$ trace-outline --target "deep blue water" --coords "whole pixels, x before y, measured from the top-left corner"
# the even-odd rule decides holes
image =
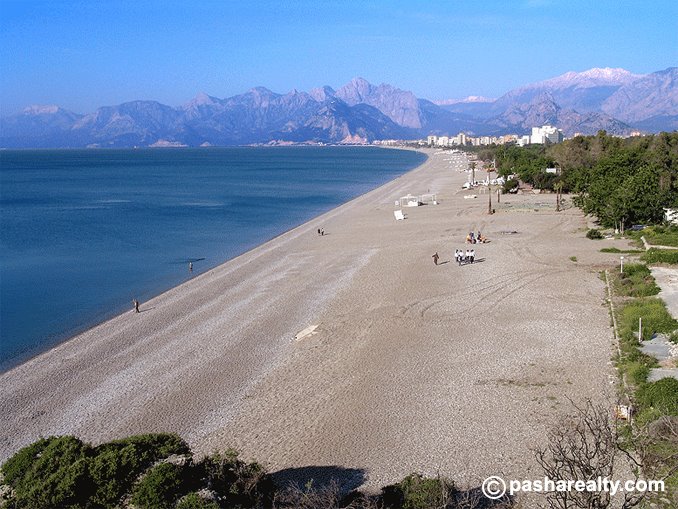
[[[193,260],[193,275],[199,274],[266,241],[419,165],[426,157],[416,152],[356,147],[300,147],[244,148],[111,150],[0,151],[0,370],[4,370],[103,320],[130,308],[133,297],[144,301],[190,278],[188,263]]]

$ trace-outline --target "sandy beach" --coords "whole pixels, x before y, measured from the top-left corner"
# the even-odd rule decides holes
[[[588,220],[575,207],[556,213],[553,195],[503,195],[494,215],[488,215],[487,195],[460,189],[467,176],[450,168],[448,156],[430,153],[428,161],[413,171],[141,305],[141,313],[127,312],[78,336],[0,376],[0,462],[40,436],[71,434],[96,443],[136,433],[167,430],[181,434],[198,453],[233,447],[272,470],[316,468],[318,472],[340,473],[351,486],[377,487],[414,472],[446,475],[460,482],[475,484],[491,474],[517,480],[539,475],[530,449],[544,442],[546,431],[570,405],[567,398],[605,400],[613,391],[614,372],[610,360],[614,346],[600,270],[616,258],[598,251],[602,245],[584,238]],[[452,256],[470,230],[481,231],[492,242],[475,246],[477,263],[458,267]],[[415,194],[436,193],[439,204],[404,209],[408,219],[394,221],[394,201],[407,193]],[[295,341],[298,332],[317,325],[313,333]],[[435,266],[430,255],[440,254],[440,265]]]

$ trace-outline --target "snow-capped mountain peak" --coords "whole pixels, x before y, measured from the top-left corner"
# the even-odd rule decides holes
[[[563,89],[572,87],[585,88],[603,86],[622,86],[633,82],[643,77],[644,75],[634,74],[622,68],[614,68],[607,67],[603,68],[594,68],[580,72],[571,71],[557,77],[533,84],[531,87],[536,88],[549,87],[547,88]]]

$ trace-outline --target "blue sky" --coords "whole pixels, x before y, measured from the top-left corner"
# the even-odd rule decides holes
[[[594,67],[621,67],[636,73],[647,73],[678,65],[678,1],[595,0],[447,1],[305,1],[195,1],[0,0],[0,115],[12,114],[31,104],[56,104],[82,114],[100,107],[137,99],[151,99],[177,107],[201,92],[222,98],[242,93],[257,85],[282,93],[292,89],[307,90],[325,84],[337,88],[358,75],[375,84],[385,82],[432,100],[479,95],[497,97],[517,86],[557,76],[570,70],[581,71]]]

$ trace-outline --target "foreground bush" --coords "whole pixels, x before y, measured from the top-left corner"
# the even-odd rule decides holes
[[[110,508],[161,509],[469,509],[507,509],[513,506],[512,500],[498,501],[488,506],[486,499],[475,490],[458,491],[452,482],[442,478],[428,478],[414,473],[398,483],[387,487],[379,495],[367,495],[354,491],[346,495],[335,481],[320,487],[309,481],[303,489],[292,486],[274,486],[271,477],[259,464],[241,461],[234,450],[213,454],[194,464],[188,445],[176,435],[156,434],[135,436],[94,447],[70,436],[41,439],[17,452],[0,469],[5,479],[0,479],[13,489],[14,493],[8,496],[5,489],[0,490],[0,506],[4,509],[87,509]]]
[[[14,489],[17,508],[48,507],[83,507],[92,492],[91,482],[88,475],[87,460],[92,451],[91,447],[71,436],[44,438],[20,450],[3,465],[2,469],[6,482]]]
[[[383,489],[383,498],[385,506],[392,508],[415,509],[426,509],[436,507],[446,507],[451,503],[455,489],[452,482],[442,478],[427,478],[417,474],[411,474],[404,479],[399,483],[387,487]]]
[[[228,449],[224,454],[216,453],[205,458],[198,466],[201,471],[205,481],[206,488],[220,494],[224,503],[229,507],[256,507],[267,503],[271,500],[274,489],[273,482],[262,466],[255,462],[247,463],[239,459],[236,451]]]
[[[115,507],[124,495],[129,492],[135,479],[156,461],[173,454],[183,454],[190,451],[187,445],[177,434],[149,434],[130,437],[93,447],[72,436],[53,437],[42,439],[20,450],[1,467],[6,483],[14,489],[13,507],[19,508],[66,507],[72,508],[99,507]]]
[[[142,507],[146,509],[172,509],[180,496],[184,485],[183,467],[169,463],[162,463],[152,468],[143,478],[134,489],[132,497],[132,502],[135,506]]]

